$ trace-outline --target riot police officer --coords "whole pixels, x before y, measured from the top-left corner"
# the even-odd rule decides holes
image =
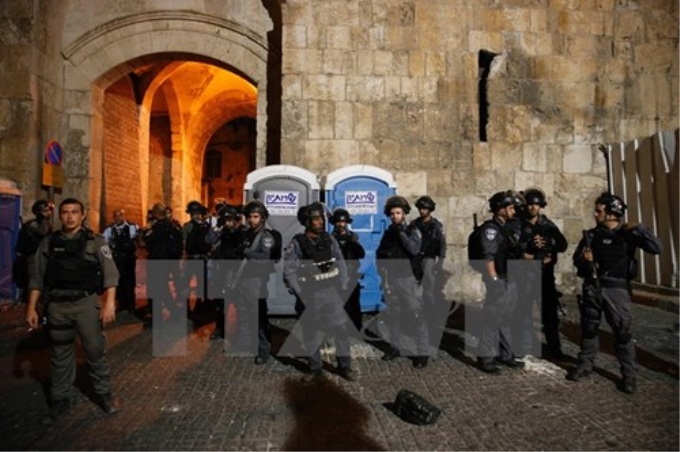
[[[303,377],[303,381],[310,382],[322,376],[322,362],[320,350],[322,337],[329,334],[334,337],[336,348],[337,372],[343,378],[349,381],[357,380],[357,375],[351,366],[349,336],[351,332],[350,321],[343,307],[345,300],[339,295],[348,291],[347,268],[340,248],[335,238],[325,230],[326,208],[322,203],[316,202],[298,209],[298,220],[305,228],[305,232],[295,235],[284,251],[284,282],[291,292],[296,295],[296,309],[302,325],[305,348],[309,356],[309,373]]]
[[[540,300],[541,314],[541,320],[548,353],[555,358],[563,358],[559,333],[559,310],[560,306],[559,293],[556,288],[554,271],[559,253],[565,252],[569,244],[557,225],[541,212],[548,204],[545,195],[539,187],[527,188],[523,193],[526,204],[525,214],[521,217],[521,237],[523,258],[529,260],[538,260],[541,265],[541,296]],[[533,299],[529,306],[533,309]]]
[[[365,258],[365,251],[359,240],[359,236],[348,227],[353,221],[349,212],[343,208],[338,208],[334,210],[330,221],[333,225],[333,236],[338,243],[346,263],[349,283],[349,294],[343,294],[346,300],[345,309],[357,330],[361,331],[362,327],[362,317],[360,301],[360,288],[359,280],[361,276],[359,272],[360,263],[359,260]]]
[[[383,281],[384,294],[389,322],[390,336],[390,347],[381,359],[390,361],[406,353],[413,357],[413,367],[424,368],[428,365],[429,343],[427,326],[423,308],[423,295],[421,283],[423,272],[419,256],[422,246],[422,237],[418,228],[406,222],[406,216],[410,211],[410,205],[404,197],[396,195],[387,199],[384,208],[384,214],[390,218],[391,224],[385,232],[376,251],[376,262]],[[403,336],[410,325],[415,332],[415,348],[407,349]]]
[[[596,227],[584,232],[584,236],[579,243],[572,258],[578,272],[578,276],[584,278],[580,308],[582,337],[577,367],[568,372],[567,379],[577,381],[586,377],[591,373],[599,344],[598,339],[599,324],[603,312],[614,333],[616,344],[616,356],[620,364],[622,378],[619,387],[624,393],[633,393],[636,388],[635,346],[632,338],[630,282],[637,274],[637,263],[635,258],[637,247],[650,254],[659,254],[663,246],[648,228],[641,224],[625,224],[622,219],[627,207],[621,198],[605,191],[595,200],[594,217],[597,223]]]
[[[206,236],[210,229],[210,225],[206,218],[208,212],[207,208],[197,201],[192,201],[187,204],[186,213],[190,215],[190,220],[183,225],[182,231],[184,246],[184,255],[185,259],[182,272],[183,276],[182,281],[182,289],[180,302],[189,304],[189,300],[191,291],[191,282],[195,277],[197,290],[195,310],[197,310],[201,304],[206,305],[206,292],[204,275],[206,271],[206,261],[207,255],[210,249],[205,240]]]
[[[212,340],[224,338],[225,330],[225,319],[226,311],[225,307],[234,302],[234,284],[239,265],[243,257],[243,250],[239,248],[244,230],[241,224],[241,214],[236,207],[225,203],[220,206],[217,212],[217,224],[206,237],[206,243],[212,247],[208,269],[207,279],[210,293],[219,294],[216,298],[216,327],[210,338]]]
[[[136,283],[136,240],[139,229],[137,225],[126,221],[124,210],[118,209],[113,212],[113,223],[103,231],[103,235],[107,240],[120,275],[119,283],[116,291],[120,304],[119,308],[133,314],[135,313],[136,297],[135,293]]]
[[[37,250],[42,239],[52,231],[51,220],[53,213],[54,207],[52,203],[44,199],[39,199],[31,206],[31,211],[36,217],[23,223],[19,233],[16,248],[16,257],[13,263],[13,280],[21,292],[19,300],[26,302],[28,297],[28,287],[29,269],[32,265],[34,255]]]
[[[443,224],[432,215],[437,205],[430,196],[421,196],[416,201],[415,205],[419,213],[419,217],[414,220],[413,224],[420,232],[422,236],[422,243],[419,257],[421,261],[423,275],[422,280],[424,311],[427,321],[429,338],[433,346],[438,347],[442,332],[435,329],[435,325],[440,324],[442,316],[446,316],[448,312],[448,305],[445,305],[442,292],[444,283],[443,264],[446,257],[446,239]]]
[[[268,295],[267,284],[271,273],[275,271],[273,255],[277,243],[274,233],[265,226],[269,215],[268,209],[259,200],[254,200],[247,203],[242,210],[249,228],[240,235],[240,242],[235,252],[241,260],[237,272],[233,277],[231,285],[236,288],[239,332],[236,347],[246,352],[251,352],[255,331],[257,331],[257,354],[254,360],[256,365],[262,365],[269,360],[271,345],[271,330],[268,315],[267,299]],[[253,325],[256,320],[258,325]]]
[[[109,415],[117,411],[111,400],[111,386],[109,369],[105,359],[105,340],[101,327],[115,320],[115,291],[119,275],[110,250],[104,237],[84,228],[85,211],[82,202],[73,198],[66,198],[59,204],[59,216],[62,224],[61,229],[43,239],[35,256],[35,263],[31,270],[29,285],[30,292],[26,315],[27,324],[32,328],[38,328],[39,318],[36,305],[41,293],[46,301],[47,326],[51,345],[52,359],[51,408],[41,422],[47,426],[70,409],[76,375],[75,340],[77,332],[80,337],[94,387],[96,403]]]
[[[511,346],[511,338],[510,327],[517,297],[517,287],[515,283],[507,279],[507,262],[512,249],[508,234],[507,222],[515,216],[515,197],[511,191],[502,191],[494,194],[489,200],[489,206],[493,217],[482,224],[479,236],[484,263],[482,275],[486,290],[486,296],[483,309],[483,321],[478,348],[478,364],[480,369],[487,373],[495,374],[499,372],[498,363],[514,368],[520,368],[524,366],[523,362],[516,359]]]

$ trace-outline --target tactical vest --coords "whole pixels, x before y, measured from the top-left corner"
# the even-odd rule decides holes
[[[621,229],[611,232],[599,228],[594,231],[591,244],[594,256],[598,266],[598,276],[620,279],[630,279],[636,276],[635,271],[634,258],[631,254],[631,250],[626,239],[624,231]]]
[[[417,221],[416,224],[422,235],[422,240],[421,253],[424,257],[433,258],[439,256],[441,247],[440,244],[440,236],[434,219],[428,222]]]
[[[196,223],[194,222],[191,227],[186,239],[185,248],[186,254],[190,256],[201,255],[205,255],[209,250],[209,246],[205,243],[205,239],[210,227],[207,223]]]
[[[118,228],[113,225],[111,227],[111,241],[110,245],[115,260],[125,259],[134,256],[136,248],[135,244],[131,237],[130,229],[130,225],[126,224],[123,228]]]
[[[49,251],[44,283],[45,287],[49,290],[71,290],[102,293],[103,285],[103,276],[101,266],[95,253],[87,250],[88,243],[94,240],[94,234],[90,231],[79,231],[73,239],[67,239],[61,233],[52,234],[49,239]]]
[[[489,219],[480,226],[480,234],[479,239],[482,244],[482,239],[482,235],[486,234],[487,229],[491,228],[496,230],[497,237],[496,240],[500,240],[494,260],[495,269],[498,274],[503,275],[507,274],[507,261],[509,257],[509,242],[508,235],[512,234],[512,231],[505,225],[500,225],[495,219]],[[484,250],[482,245],[482,254],[486,254],[486,250]]]
[[[401,241],[399,230],[391,228],[386,231],[380,246],[376,253],[377,259],[384,259],[392,261],[388,265],[388,271],[394,272],[395,276],[406,274],[410,272],[415,276],[417,280],[421,280],[423,275],[422,260],[416,256],[412,256],[408,254]],[[408,260],[410,263],[410,267],[401,266],[398,261],[404,261]]]
[[[318,241],[314,242],[305,234],[298,234],[294,238],[298,243],[302,252],[302,259],[308,261],[312,260],[313,264],[303,262],[298,271],[298,279],[300,283],[319,283],[339,276],[339,270],[335,264],[335,260],[332,251],[332,240],[330,234],[323,232],[318,236]]]

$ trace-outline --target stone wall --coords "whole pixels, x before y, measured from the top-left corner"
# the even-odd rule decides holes
[[[558,281],[573,291],[575,281],[569,257],[584,227],[592,225],[589,213],[594,197],[607,187],[604,164],[597,145],[631,139],[678,126],[678,4],[672,1],[599,0],[595,1],[547,0],[497,2],[474,0],[359,0],[338,1],[287,0],[282,6],[283,28],[283,89],[282,160],[324,174],[343,166],[362,163],[380,166],[394,173],[400,193],[412,200],[428,192],[438,203],[436,214],[448,229],[449,257],[446,266],[456,274],[446,289],[451,296],[462,298],[479,296],[479,278],[466,267],[464,247],[474,213],[486,214],[486,199],[498,190],[538,185],[546,191],[549,205],[546,211],[564,230],[572,245],[559,265]],[[480,142],[479,100],[479,51],[495,53],[486,85],[489,106],[486,142]]]

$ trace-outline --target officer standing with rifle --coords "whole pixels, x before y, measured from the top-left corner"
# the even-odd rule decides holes
[[[118,209],[113,212],[113,223],[104,230],[103,234],[106,239],[113,254],[114,261],[118,269],[120,276],[119,282],[116,293],[120,302],[119,310],[126,310],[131,314],[135,314],[136,304],[136,297],[135,293],[136,283],[136,240],[139,229],[137,225],[128,223],[125,218],[125,213],[123,209]]]
[[[627,207],[621,198],[604,191],[595,201],[594,215],[597,226],[585,232],[572,258],[579,277],[583,278],[582,296],[580,309],[582,337],[577,367],[568,372],[567,379],[577,382],[588,376],[592,371],[599,344],[598,338],[599,326],[603,312],[614,333],[616,344],[616,356],[620,364],[622,379],[618,388],[626,393],[633,393],[636,389],[636,379],[635,346],[632,338],[630,282],[637,274],[637,262],[635,256],[638,248],[650,254],[659,254],[662,249],[661,243],[648,228],[641,224],[625,224],[622,219]]]
[[[559,312],[560,307],[559,294],[556,287],[554,270],[557,262],[558,254],[566,251],[568,244],[566,239],[555,223],[542,214],[542,209],[547,206],[545,195],[540,188],[529,188],[523,192],[526,203],[526,213],[522,219],[522,249],[524,259],[540,261],[542,270],[541,277],[541,297],[540,301],[542,325],[548,353],[553,357],[558,359],[563,357],[559,332]],[[531,305],[533,309],[533,299]]]
[[[346,263],[348,275],[350,294],[342,294],[346,300],[345,309],[357,330],[361,332],[362,326],[362,317],[360,301],[360,288],[359,280],[361,276],[359,272],[360,263],[359,260],[365,258],[365,251],[359,240],[358,235],[349,229],[349,225],[353,220],[347,210],[342,208],[336,208],[330,220],[334,227],[332,235],[337,240]]]
[[[429,339],[423,304],[423,293],[421,282],[423,276],[422,263],[419,257],[421,251],[422,237],[419,229],[406,222],[406,216],[410,211],[410,205],[404,197],[396,195],[387,199],[384,208],[384,214],[390,218],[391,224],[385,232],[376,251],[376,262],[388,288],[384,294],[387,307],[390,331],[390,347],[381,360],[391,361],[406,353],[413,357],[412,362],[414,367],[419,369],[427,366],[429,354]],[[415,347],[407,350],[403,334],[413,326]]]
[[[322,203],[316,202],[298,209],[297,219],[305,228],[305,232],[295,235],[285,250],[283,278],[286,285],[296,297],[296,313],[301,316],[304,346],[309,356],[309,373],[303,377],[303,382],[312,382],[322,376],[321,342],[325,335],[330,335],[334,338],[336,349],[337,373],[346,380],[353,381],[357,379],[357,374],[351,367],[351,359],[349,339],[351,323],[344,309],[345,300],[339,295],[348,291],[347,268],[340,248],[335,238],[325,230],[326,208]]]
[[[73,198],[66,198],[59,204],[59,215],[62,225],[61,229],[48,236],[40,243],[30,275],[29,287],[30,291],[26,314],[26,320],[30,328],[38,328],[39,318],[36,306],[42,293],[47,304],[45,310],[52,357],[51,408],[41,422],[47,426],[70,410],[76,376],[75,338],[77,332],[80,337],[94,388],[96,403],[108,414],[114,414],[117,410],[112,403],[110,373],[105,357],[106,346],[101,327],[115,320],[115,292],[119,276],[111,251],[104,237],[84,228],[85,211],[82,202]]]

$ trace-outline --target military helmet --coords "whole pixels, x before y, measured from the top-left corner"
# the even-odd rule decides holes
[[[48,208],[53,209],[54,205],[50,202],[44,199],[37,199],[33,204],[31,208],[31,212],[35,215],[42,215],[42,213],[41,213],[43,209]]]
[[[605,212],[617,216],[618,218],[622,217],[625,213],[627,206],[624,202],[619,196],[612,194],[608,192],[604,192],[596,199],[595,204],[605,205]]]
[[[547,206],[546,198],[544,193],[541,189],[536,187],[531,187],[533,188],[526,189],[523,193],[527,205],[532,204],[536,204],[543,208]]]
[[[488,200],[489,204],[490,211],[494,212],[494,213],[501,209],[515,204],[515,198],[511,191],[501,191],[496,193]]]
[[[200,203],[199,201],[193,200],[187,204],[186,213],[188,214],[192,214],[196,213],[205,214],[207,213],[207,208]]]
[[[225,203],[219,205],[219,207],[217,210],[217,214],[219,218],[225,221],[228,220],[239,221],[240,213],[237,207],[229,204],[225,202]]]
[[[297,214],[297,218],[301,225],[307,227],[310,219],[316,216],[320,216],[326,219],[326,208],[324,204],[320,202],[315,202],[313,203],[299,208]]]
[[[390,196],[386,201],[384,208],[384,212],[386,216],[389,216],[392,209],[396,207],[402,208],[405,214],[409,213],[411,209],[409,204],[407,200],[403,197],[398,195]]]
[[[167,204],[161,203],[157,203],[152,206],[152,207],[150,211],[152,215],[162,218],[164,218],[170,214],[168,206],[165,205]]]
[[[250,214],[255,212],[260,214],[264,220],[268,219],[269,215],[268,209],[264,205],[263,203],[258,200],[252,200],[246,204],[243,208],[242,212],[245,217],[248,217]]]
[[[344,221],[349,224],[353,222],[353,220],[350,215],[350,214],[346,209],[342,208],[336,208],[333,212],[332,217],[331,215],[330,221],[333,225],[334,224],[339,221]]]
[[[415,204],[418,209],[426,209],[432,212],[435,210],[436,204],[433,199],[429,196],[425,195],[417,199]]]

